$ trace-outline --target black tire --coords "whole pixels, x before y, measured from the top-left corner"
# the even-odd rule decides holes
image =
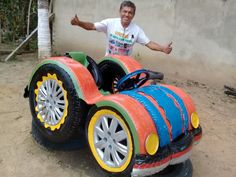
[[[39,67],[33,76],[29,88],[29,102],[32,116],[32,120],[38,130],[44,138],[51,142],[56,143],[61,143],[65,142],[73,137],[77,132],[77,128],[84,128],[85,120],[88,110],[86,104],[78,96],[72,81],[70,77],[66,71],[60,67],[54,64],[46,64]],[[39,98],[41,88],[46,90],[46,99],[44,97],[44,101],[41,100],[37,103],[37,95]],[[56,103],[52,109],[50,105],[50,111],[47,106],[43,107],[46,104],[46,100]],[[50,125],[47,121],[52,121],[53,114],[54,112],[54,118],[56,117],[55,121],[60,121],[54,125]],[[59,96],[54,96],[57,98],[53,99],[53,95],[55,95],[52,90],[58,92],[58,90],[63,90],[60,92],[56,94],[63,95],[58,99]],[[59,107],[61,103],[55,102],[59,100],[66,103],[64,108]],[[58,118],[55,109],[58,104],[57,110],[63,115]],[[49,120],[47,120],[42,118],[42,112],[48,112],[45,117]],[[46,89],[43,84],[47,85],[48,83],[52,84],[47,87]],[[51,88],[52,94],[48,94],[51,92],[47,91],[49,87]],[[49,110],[51,117],[46,117],[47,116],[49,116]],[[42,97],[45,95],[41,93]],[[39,112],[39,107],[41,107],[41,109]],[[54,77],[52,79],[49,77]]]
[[[122,78],[122,77],[126,75],[126,74],[122,67],[116,63],[112,61],[105,60],[100,63],[99,63],[98,67],[99,67],[103,78],[103,82],[102,89],[109,92],[113,93],[117,92],[117,91],[114,84],[116,84],[118,80]]]
[[[83,148],[87,146],[86,135],[85,137],[84,131],[82,131],[78,132],[78,133],[68,140],[62,143],[57,143],[49,141],[48,140],[39,130],[37,126],[33,120],[32,122],[32,126],[31,130],[32,136],[37,143],[46,148],[50,150],[57,150],[68,151],[77,150]]]
[[[185,162],[179,164],[173,165],[171,165],[166,168],[162,171],[156,174],[149,176],[147,177],[192,177],[192,173],[193,169],[192,164],[190,160],[186,160]],[[115,177],[121,177],[123,175],[118,175],[116,176]],[[114,175],[110,175],[109,177],[113,177],[115,176]],[[126,175],[127,177],[131,177],[130,175]]]
[[[173,165],[171,165],[166,168],[162,171],[154,175],[148,177],[192,177],[192,173],[193,169],[192,165],[191,160],[190,161],[189,159],[184,162],[179,164]]]

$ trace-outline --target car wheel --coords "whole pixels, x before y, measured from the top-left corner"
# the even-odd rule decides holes
[[[130,130],[123,118],[118,112],[110,108],[96,108],[89,116],[90,118],[87,123],[87,132],[86,130],[87,135],[88,143],[92,153],[95,159],[101,168],[108,172],[116,175],[123,174],[122,176],[130,173],[133,162],[133,144]]]
[[[59,150],[68,151],[77,150],[86,147],[87,143],[84,133],[84,131],[79,132],[72,138],[62,143],[58,143],[49,141],[48,140],[40,131],[34,121],[32,121],[31,132],[32,136],[37,143],[48,149],[55,150]]]
[[[112,61],[104,61],[98,64],[99,67],[103,78],[103,82],[102,89],[106,91],[108,91],[112,93],[116,93],[118,91],[116,87],[117,83],[122,77],[126,75],[125,71],[123,70],[121,66],[120,66],[116,63]]]
[[[41,133],[48,141],[60,143],[60,142],[64,142],[71,138],[77,131],[79,127],[81,128],[85,119],[87,112],[86,104],[79,98],[72,81],[70,77],[66,71],[60,67],[56,65],[52,64],[45,64],[38,68],[34,74],[31,81],[29,88],[29,99],[32,116],[33,121]]]

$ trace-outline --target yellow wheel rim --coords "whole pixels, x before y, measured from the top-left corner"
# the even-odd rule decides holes
[[[68,111],[67,112],[68,106],[67,92],[63,87],[63,83],[57,78],[56,74],[52,74],[52,76],[49,72],[47,75],[42,77],[42,81],[38,81],[37,84],[37,89],[34,91],[36,95],[36,100],[37,106],[36,104],[35,110],[37,113],[37,118],[43,123],[45,128],[49,128],[53,131],[60,128],[61,126],[65,121]]]
[[[131,135],[129,130],[126,124],[120,116],[114,112],[108,109],[103,109],[96,112],[92,117],[89,123],[88,130],[88,137],[89,145],[94,156],[99,165],[104,169],[110,172],[121,172],[125,170],[128,166],[130,164],[133,152],[133,147]]]

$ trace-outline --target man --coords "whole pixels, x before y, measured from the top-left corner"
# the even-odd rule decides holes
[[[78,19],[77,15],[71,19],[71,24],[74,25],[79,26],[87,30],[95,30],[99,32],[104,32],[107,36],[106,55],[110,54],[127,55],[131,55],[134,43],[136,42],[146,46],[150,49],[155,51],[159,51],[168,54],[172,51],[172,42],[166,45],[161,45],[152,41],[147,37],[142,29],[134,23],[132,21],[135,15],[136,7],[134,3],[130,1],[123,1],[120,6],[120,18],[112,18],[103,20],[100,22],[93,23],[89,22],[85,22]]]

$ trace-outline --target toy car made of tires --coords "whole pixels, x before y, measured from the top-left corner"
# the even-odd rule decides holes
[[[199,118],[192,100],[183,90],[174,86],[159,84],[152,84],[149,78],[164,77],[160,74],[143,69],[141,65],[131,57],[114,55],[106,56],[97,63],[91,58],[82,52],[71,52],[63,56],[46,59],[36,66],[31,76],[28,87],[29,95],[29,102],[32,115],[32,129],[33,135],[37,141],[45,146],[52,147],[72,147],[73,143],[82,144],[85,139],[87,141],[92,154],[99,166],[104,170],[112,174],[138,176],[146,176],[158,173],[169,165],[182,164],[187,162],[194,143],[199,141],[202,135],[202,131],[199,122]]]

